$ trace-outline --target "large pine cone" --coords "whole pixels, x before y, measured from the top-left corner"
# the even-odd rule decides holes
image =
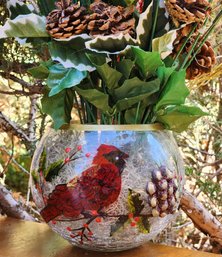
[[[82,34],[82,33],[86,32],[87,26],[87,19],[88,15],[86,13],[86,8],[81,6],[81,8],[78,3],[72,4],[71,0],[62,0],[58,2],[57,1],[56,5],[58,9],[56,9],[49,13],[47,17],[47,22],[46,29],[50,35],[54,38],[60,39],[64,38],[68,38],[74,35]]]
[[[115,6],[109,5],[101,1],[95,1],[94,3],[90,5],[90,9],[92,13],[89,18],[88,29],[90,35],[93,36],[100,35],[121,34],[119,33],[128,34],[128,32],[131,36],[135,36],[135,20],[133,17],[134,8],[133,6],[125,8],[121,6]]]
[[[209,9],[210,4],[208,0],[166,0],[165,3],[167,9],[171,17],[176,24],[178,26],[180,22],[189,23],[195,22],[202,23],[205,19],[210,9],[210,7]]]
[[[216,62],[215,54],[211,45],[209,41],[206,41],[199,52],[186,71],[186,78],[191,80],[205,73],[206,73],[210,72],[212,67]],[[174,47],[172,57],[175,58],[177,54],[180,50],[184,43],[188,35],[192,29],[192,24],[190,24],[179,30],[178,31],[177,37],[175,41],[174,42]],[[185,55],[189,53],[196,39],[197,34],[195,32],[186,44],[181,53]],[[199,39],[199,43],[201,42],[201,39]],[[197,48],[199,44],[198,43],[196,48],[197,50]],[[192,59],[192,54],[191,57]]]
[[[209,73],[210,72],[212,67],[216,62],[215,54],[211,45],[209,41],[206,41],[203,46],[202,46],[200,51],[196,56],[194,60],[192,61],[191,65],[187,68],[186,73],[186,78],[191,80],[196,78],[196,77],[201,75],[205,73]]]

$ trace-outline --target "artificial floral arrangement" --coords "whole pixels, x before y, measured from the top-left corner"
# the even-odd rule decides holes
[[[206,40],[222,15],[222,10],[216,16],[211,7],[211,1],[205,0],[159,0],[155,1],[145,0],[119,0],[96,1],[84,0],[80,1],[60,0],[56,2],[51,0],[26,3],[16,0],[8,1],[8,9],[10,13],[10,18],[0,29],[0,38],[15,37],[19,40],[26,39],[26,44],[41,45],[46,54],[38,66],[27,70],[33,77],[42,81],[44,86],[44,95],[42,99],[42,110],[51,116],[54,121],[54,127],[58,129],[70,122],[73,107],[78,113],[79,121],[83,124],[139,124],[162,123],[165,128],[179,132],[187,128],[189,124],[206,113],[196,106],[191,106],[184,103],[190,92],[185,83],[186,79],[192,79],[204,73],[209,72],[216,61],[213,49],[210,42]]]

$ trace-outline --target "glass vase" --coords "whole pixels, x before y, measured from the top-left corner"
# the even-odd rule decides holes
[[[177,145],[171,132],[164,130],[158,125],[74,125],[65,130],[56,131],[51,129],[46,133],[36,148],[31,167],[32,179],[32,195],[42,217],[51,229],[76,246],[90,250],[111,252],[125,250],[136,247],[155,238],[175,217],[178,207],[184,183],[184,173],[183,162]]]

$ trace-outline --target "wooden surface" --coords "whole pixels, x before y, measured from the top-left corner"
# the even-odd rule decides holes
[[[149,243],[135,249],[122,252],[112,253],[106,253],[90,252],[74,247],[49,229],[46,224],[42,224],[0,217],[0,257],[218,257],[219,255],[212,254],[171,247],[161,245],[157,245]]]

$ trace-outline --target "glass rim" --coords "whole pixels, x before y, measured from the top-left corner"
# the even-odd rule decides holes
[[[72,124],[72,123],[68,125],[63,127],[62,130],[67,130],[86,131],[156,131],[163,130],[165,129],[162,124],[158,123],[152,124],[126,124],[114,125],[110,125],[90,124]]]

